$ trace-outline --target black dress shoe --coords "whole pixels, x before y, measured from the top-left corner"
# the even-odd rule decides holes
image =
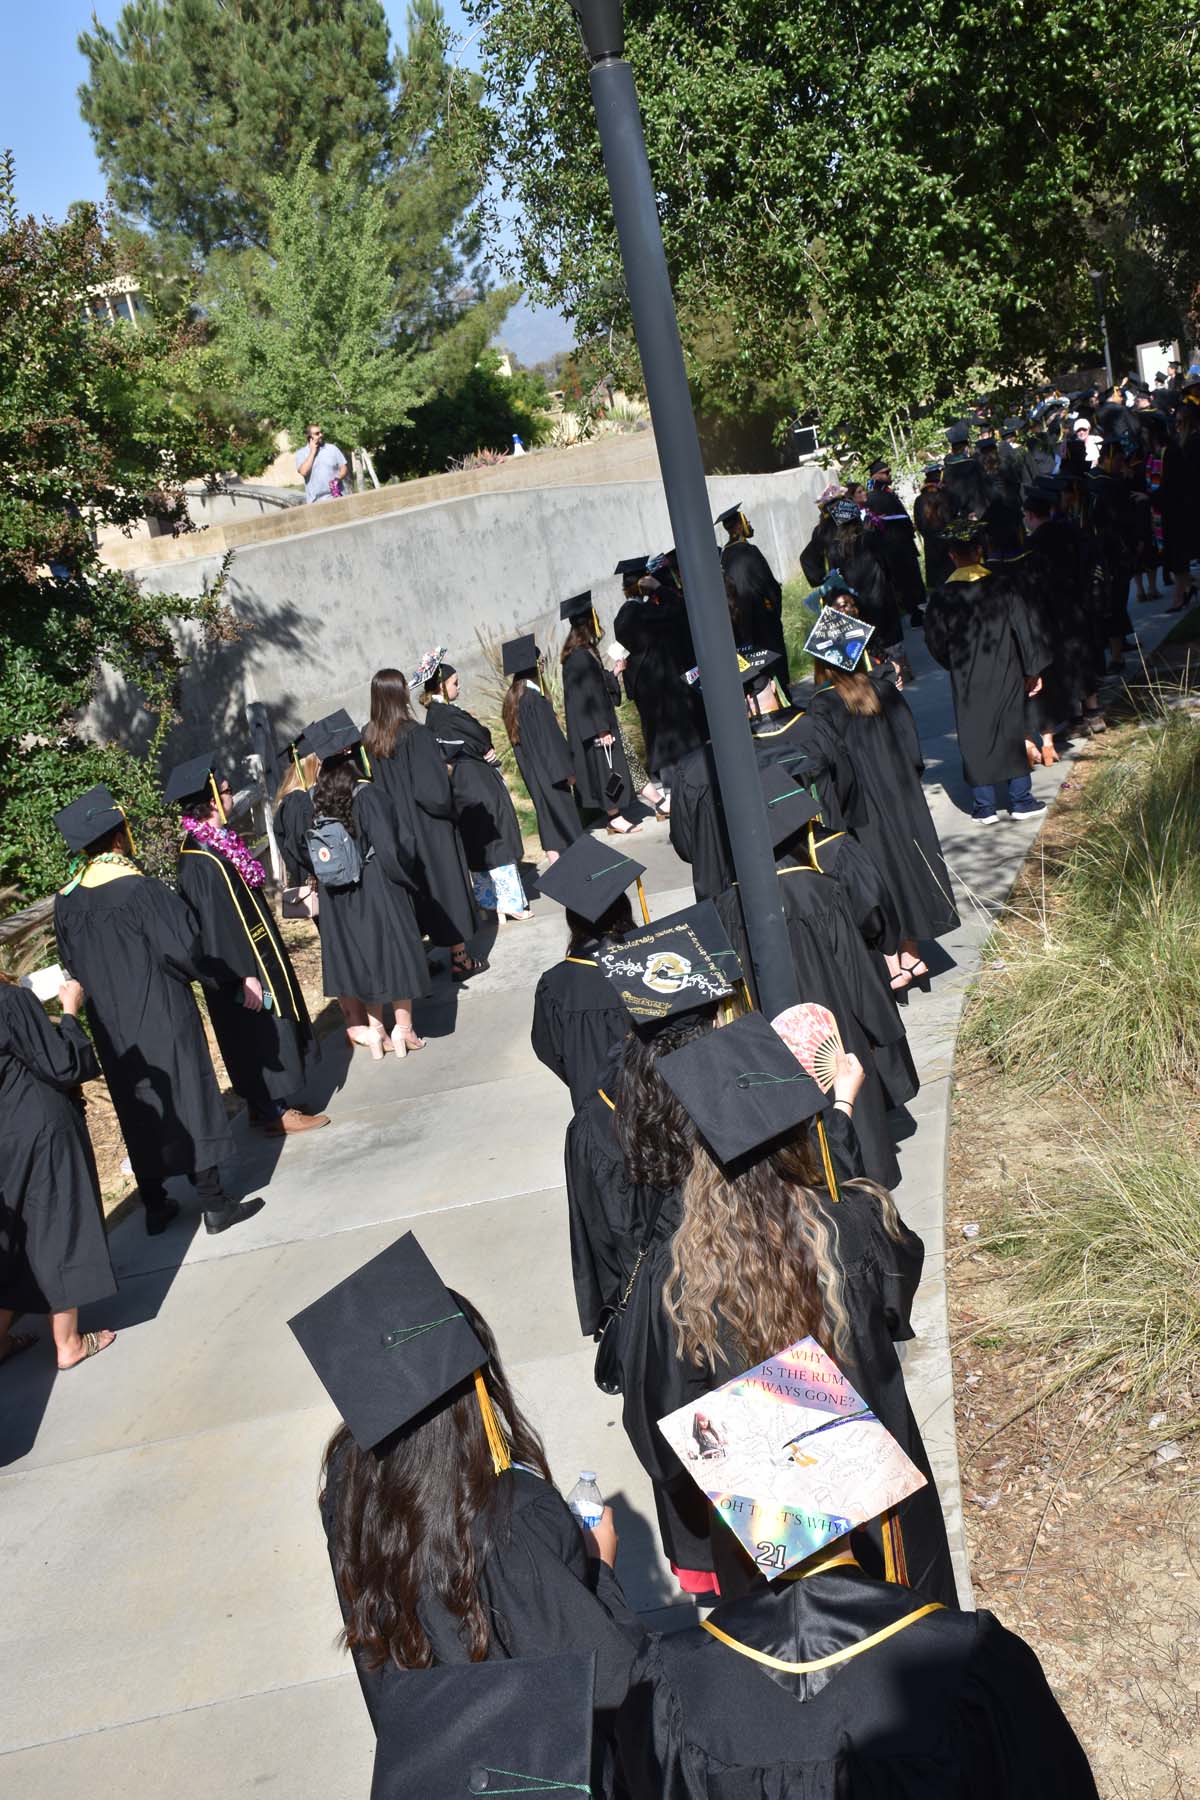
[[[212,1235],[221,1233],[238,1224],[253,1217],[263,1209],[265,1201],[260,1197],[239,1202],[230,1201],[223,1209],[211,1211],[205,1211],[203,1215],[206,1232]]]
[[[145,1211],[145,1229],[148,1236],[156,1236],[162,1234],[180,1213],[180,1204],[174,1200],[168,1200],[162,1205]]]

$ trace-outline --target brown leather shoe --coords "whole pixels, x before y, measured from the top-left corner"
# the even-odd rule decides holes
[[[263,1128],[265,1135],[279,1136],[305,1132],[330,1124],[329,1116],[323,1114],[311,1115],[293,1107],[288,1109],[276,1120],[266,1123]]]

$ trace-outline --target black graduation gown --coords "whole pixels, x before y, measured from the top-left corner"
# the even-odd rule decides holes
[[[327,996],[353,997],[374,1003],[421,996],[429,990],[428,968],[413,905],[416,875],[416,850],[414,840],[385,792],[376,782],[358,782],[352,802],[358,847],[364,859],[361,881],[351,887],[321,886],[320,901],[323,988]]]
[[[917,549],[915,528],[898,496],[890,488],[872,490],[868,497],[868,505],[879,517],[878,533],[883,555],[901,610],[908,613],[917,610],[923,605],[925,590]]]
[[[946,457],[943,462],[942,488],[950,497],[953,517],[969,515],[981,519],[986,509],[988,498],[985,473],[981,464],[972,454],[966,452]]]
[[[814,824],[804,843],[804,852],[797,848],[797,854],[803,861],[804,853],[819,873],[829,876],[839,884],[850,912],[868,948],[885,955],[897,954],[903,936],[899,918],[888,885],[874,860],[856,837],[844,831],[829,834]]]
[[[295,789],[288,792],[279,803],[275,814],[274,827],[277,844],[291,885],[300,885],[310,880],[312,873],[305,841],[306,834],[312,828],[313,810],[310,792],[303,789]]]
[[[421,930],[435,946],[448,947],[472,938],[480,923],[465,853],[455,824],[453,796],[445,760],[431,731],[416,723],[398,732],[392,756],[371,758],[372,776],[389,798],[397,816],[415,843],[416,854],[414,907]]]
[[[478,1575],[481,1596],[494,1631],[486,1660],[535,1659],[576,1651],[596,1651],[596,1708],[599,1715],[611,1715],[626,1698],[631,1667],[646,1638],[644,1631],[628,1607],[614,1573],[604,1564],[589,1558],[578,1523],[557,1491],[535,1474],[515,1466],[497,1478],[495,1506],[475,1519],[471,1532],[477,1555],[488,1545]],[[454,1618],[432,1594],[420,1610],[437,1667],[469,1661]],[[410,1678],[411,1672],[390,1665],[372,1670],[356,1650],[353,1659],[374,1729],[394,1684]],[[331,1533],[341,1476],[341,1461],[336,1455],[330,1466],[321,1510],[327,1541]]]
[[[96,1168],[77,1087],[101,1073],[89,1038],[77,1021],[65,1015],[56,1029],[33,994],[19,987],[0,983],[0,1307],[31,1313],[60,1312],[116,1293],[102,1214]]]
[[[561,852],[580,837],[583,828],[570,779],[575,772],[569,747],[551,703],[538,689],[525,682],[518,706],[519,741],[514,747],[515,759],[535,809],[542,850]]]
[[[863,535],[857,550],[842,563],[840,572],[854,593],[859,616],[874,628],[875,634],[871,641],[872,650],[879,653],[903,641],[903,625],[897,588],[887,561],[883,541],[879,532],[873,531]]]
[[[1039,673],[1046,664],[1041,640],[1017,586],[1006,577],[975,569],[958,571],[943,587],[930,594],[925,619],[926,644],[933,658],[950,672],[964,778],[971,787],[987,786],[1028,773],[1025,728],[1025,676]]]
[[[573,1104],[577,1109],[596,1089],[614,1048],[623,1042],[630,1030],[629,1013],[616,997],[615,990],[601,972],[597,962],[598,940],[583,944],[541,976],[535,989],[531,1041],[536,1057],[569,1087]]]
[[[1077,526],[1065,517],[1055,516],[1038,525],[1027,541],[1026,554],[1017,573],[1029,608],[1040,615],[1040,628],[1051,644],[1053,691],[1044,710],[1047,721],[1076,718],[1084,711],[1086,697],[1095,692],[1104,663],[1084,582],[1082,537]]]
[[[191,983],[208,983],[198,964],[201,955],[190,911],[178,895],[154,878],[131,874],[90,888],[81,884],[55,897],[54,914],[59,960],[84,986],[89,1024],[137,1182],[155,1184],[169,1177],[211,1169],[233,1153],[232,1138]]]
[[[810,710],[838,735],[844,759],[853,764],[862,803],[853,830],[887,885],[904,935],[918,941],[941,937],[959,926],[951,882],[921,781],[924,765],[918,733],[910,708],[896,685],[888,664],[873,680],[883,710],[877,715],[851,714],[833,686],[818,689],[810,701]]]
[[[790,855],[778,864],[786,920],[802,1001],[824,1005],[835,1015],[845,1049],[859,1057],[866,1076],[855,1105],[855,1124],[866,1174],[890,1189],[898,1183],[901,1174],[887,1117],[889,1107],[902,1105],[920,1090],[898,1010],[877,963],[867,949],[838,883]],[[737,949],[752,993],[757,993],[737,886],[716,897],[715,903],[733,945]]]
[[[670,770],[702,741],[694,690],[683,677],[696,664],[683,596],[671,588],[641,599],[627,600],[614,619],[613,636],[628,652],[624,675],[625,692],[636,707],[642,727],[647,768],[652,771]]]
[[[775,652],[782,658],[782,669],[775,671],[786,687],[790,680],[782,613],[782,589],[762,552],[752,542],[739,541],[726,544],[721,552],[722,566],[727,583],[734,593],[739,624],[739,640],[759,649]]]
[[[812,588],[818,588],[830,571],[828,546],[832,526],[823,512],[799,558],[802,572]]]
[[[564,711],[571,759],[577,778],[577,797],[584,810],[605,811],[612,807],[621,812],[633,802],[633,786],[614,707],[620,698],[619,683],[606,671],[595,652],[582,647],[572,651],[563,665]],[[622,781],[621,793],[611,800],[604,789],[612,774]],[[606,749],[594,741],[599,737],[611,733],[614,742]]]
[[[427,728],[435,739],[445,762],[451,766],[451,784],[457,825],[469,869],[477,872],[520,863],[524,852],[523,841],[512,800],[498,764],[487,762],[487,752],[494,748],[490,730],[455,702],[433,701],[427,709]]]
[[[920,1616],[922,1597],[842,1564],[803,1579],[782,1580],[714,1609],[705,1626],[651,1639],[633,1675],[632,1692],[618,1722],[622,1763],[632,1800],[1098,1800],[1085,1754],[1059,1707],[1032,1650],[989,1614],[936,1610]],[[832,1657],[834,1664],[808,1673],[776,1666],[817,1662]]]
[[[304,1089],[306,1059],[313,1045],[312,1027],[300,986],[262,888],[251,889],[236,868],[186,834],[178,866],[177,890],[189,909],[200,947],[199,968],[212,979],[205,992],[210,1018],[233,1090],[257,1111],[268,1112],[273,1102],[294,1102]],[[257,978],[273,1003],[256,1013],[241,1005],[242,981],[247,977]]]
[[[924,576],[926,589],[941,585],[953,571],[953,565],[944,541],[939,532],[928,520],[927,515],[932,495],[924,490],[916,496],[913,511],[913,521],[924,545],[925,565]]]

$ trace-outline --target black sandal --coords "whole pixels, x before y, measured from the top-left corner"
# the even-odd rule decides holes
[[[451,978],[456,981],[464,981],[475,975],[486,971],[489,966],[488,961],[476,959],[465,951],[459,952],[452,952],[450,968]]]

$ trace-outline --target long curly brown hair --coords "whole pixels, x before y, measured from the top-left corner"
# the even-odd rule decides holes
[[[357,839],[358,834],[353,812],[353,798],[362,774],[350,755],[344,755],[333,761],[322,764],[313,791],[312,801],[314,816],[322,816],[341,823],[352,838]]]
[[[724,1171],[697,1140],[682,1191],[683,1217],[673,1239],[671,1268],[663,1290],[664,1308],[674,1328],[678,1358],[711,1370],[735,1353],[742,1367],[752,1366],[806,1335],[814,1336],[836,1359],[848,1354],[849,1327],[837,1241],[836,1212],[823,1188],[818,1156],[806,1134],[735,1174]],[[844,1185],[869,1192],[878,1200],[888,1232],[897,1236],[900,1224],[889,1193],[873,1182],[859,1181]]]
[[[473,1381],[469,1379],[373,1452],[361,1451],[344,1425],[335,1432],[324,1454],[321,1504],[332,1516],[328,1521],[329,1549],[345,1618],[342,1642],[362,1655],[368,1667],[426,1668],[434,1663],[434,1651],[421,1614],[440,1605],[456,1623],[470,1661],[486,1660],[496,1626],[480,1593],[480,1578],[492,1548],[507,1536],[512,1485],[496,1476]],[[452,1295],[485,1347],[484,1380],[513,1461],[551,1480],[541,1439],[516,1406],[488,1325],[467,1299]]]
[[[657,1024],[650,1032],[644,1027],[632,1032],[626,1041],[615,1093],[615,1125],[629,1179],[637,1184],[663,1190],[681,1187],[690,1169],[695,1130],[689,1115],[657,1070],[657,1061],[715,1027],[716,1005]]]

